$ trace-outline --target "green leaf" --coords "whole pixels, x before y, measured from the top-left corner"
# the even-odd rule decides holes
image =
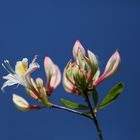
[[[98,93],[96,89],[95,88],[92,92],[92,96],[94,103],[95,107],[97,105],[98,101],[99,98]]]
[[[124,83],[121,82],[119,83],[113,87],[102,101],[99,105],[98,108],[101,109],[102,109],[117,99],[117,98],[123,90],[124,88]]]
[[[73,109],[86,110],[88,110],[90,108],[87,106],[75,103],[65,99],[61,98],[61,102],[66,106]]]

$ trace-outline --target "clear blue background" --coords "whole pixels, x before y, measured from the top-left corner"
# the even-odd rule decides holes
[[[98,116],[105,140],[140,140],[140,110],[139,106],[140,96],[139,88],[140,84],[140,64],[139,60],[140,54],[140,4],[138,0],[69,0],[71,1],[61,0],[57,1],[51,0],[16,0],[0,0],[0,64],[5,59],[9,59],[14,68],[16,61],[26,57],[31,61],[35,54],[39,55],[38,61],[42,67],[34,75],[35,77],[40,76],[45,79],[43,64],[43,61],[46,54],[50,56],[60,67],[62,72],[68,60],[72,57],[72,53],[71,53],[74,42],[78,39],[80,40],[86,49],[90,49],[98,56],[101,68],[103,70],[107,61],[114,51],[118,49],[121,55],[122,63],[120,70],[115,76],[107,80],[101,85],[98,88],[102,99],[109,89],[119,81],[123,81],[126,86],[124,91],[116,102],[98,113]],[[34,103],[25,93],[22,87],[14,90],[14,86],[6,89],[7,93],[0,95],[0,139],[3,140],[70,140],[83,140],[87,139],[98,140],[96,130],[91,121],[83,117],[74,115],[70,113],[57,110],[47,110],[33,111],[26,113],[18,111],[14,106],[12,102],[12,93],[16,93],[26,98],[29,102]],[[71,94],[66,93],[61,85],[56,90],[52,97],[52,101],[60,104],[59,99],[62,97],[75,101],[82,101],[81,98]],[[3,83],[2,76],[7,74],[4,69],[0,65],[0,86]]]

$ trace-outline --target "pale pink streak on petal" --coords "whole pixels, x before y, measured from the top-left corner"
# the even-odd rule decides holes
[[[85,50],[83,46],[82,45],[79,40],[77,40],[74,45],[73,48],[73,55],[75,59],[77,56],[78,50],[79,48],[84,55],[85,55]]]
[[[108,61],[104,72],[95,83],[96,86],[100,83],[105,79],[115,74],[117,71],[120,65],[121,60],[120,55],[118,51],[116,51],[110,58]]]

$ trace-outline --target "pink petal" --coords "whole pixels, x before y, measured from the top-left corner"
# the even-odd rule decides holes
[[[96,86],[100,83],[105,79],[115,74],[117,71],[119,67],[121,60],[120,55],[118,51],[116,51],[110,58],[108,61],[104,72],[95,83]]]
[[[54,71],[53,69],[54,72],[51,78],[50,83],[50,87],[54,89],[60,84],[61,80],[61,73],[57,65],[54,65],[53,67]]]

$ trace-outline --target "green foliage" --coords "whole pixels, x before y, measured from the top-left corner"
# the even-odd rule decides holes
[[[84,105],[78,104],[74,102],[72,102],[63,98],[61,98],[61,102],[66,106],[73,109],[84,110],[88,110],[89,108],[89,107]]]
[[[102,109],[107,106],[114,101],[115,101],[122,91],[123,91],[124,87],[124,83],[121,82],[119,83],[112,88],[102,101],[99,105],[98,108],[101,109]]]

